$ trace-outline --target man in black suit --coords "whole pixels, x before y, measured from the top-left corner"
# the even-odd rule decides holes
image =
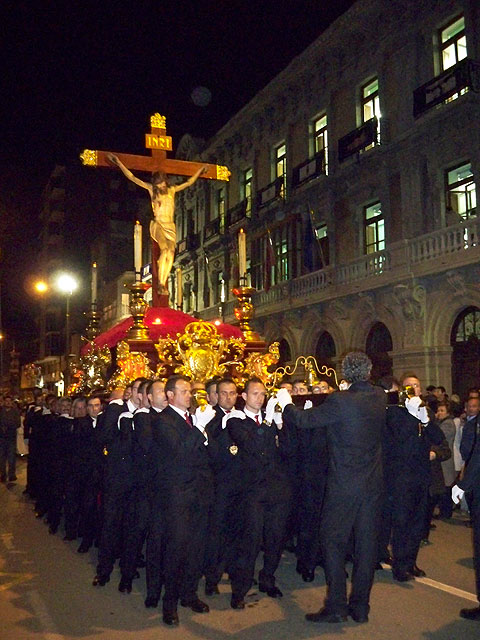
[[[385,396],[384,391],[368,383],[372,364],[365,353],[351,352],[342,361],[342,376],[351,383],[348,390],[331,394],[322,405],[308,410],[300,410],[295,408],[287,391],[281,388],[277,395],[278,401],[284,410],[284,419],[300,428],[315,429],[326,429],[328,454],[329,454],[327,484],[322,517],[321,538],[327,587],[327,595],[324,608],[316,613],[306,615],[307,620],[315,622],[340,622],[345,620],[348,612],[356,622],[368,622],[369,598],[374,576],[376,560],[378,521],[380,514],[383,485],[381,447],[381,438],[385,422]],[[345,560],[351,535],[354,539],[354,561],[352,577],[352,590],[347,604]]]
[[[177,605],[179,598],[182,606],[187,607],[198,613],[209,611],[209,607],[197,597],[198,581],[202,575],[207,523],[208,508],[213,498],[213,482],[207,482],[210,474],[207,451],[208,439],[205,433],[205,426],[213,416],[213,409],[208,404],[200,420],[200,407],[195,416],[197,421],[195,426],[189,411],[192,397],[190,380],[186,377],[177,375],[168,378],[165,388],[168,405],[161,413],[153,433],[152,449],[158,464],[157,475],[157,489],[162,501],[161,506],[165,519],[165,549],[163,566],[165,591],[163,599],[163,621],[168,625],[178,625]]]
[[[442,445],[445,438],[443,432],[435,422],[429,420],[428,412],[421,399],[421,386],[418,377],[413,374],[405,374],[402,379],[402,387],[411,387],[416,395],[405,400],[405,406],[390,405],[387,410],[386,428],[383,441],[386,485],[392,506],[392,553],[393,557],[392,574],[395,580],[402,582],[425,576],[425,572],[417,566],[416,562],[421,540],[423,536],[428,506],[429,487],[431,482],[431,461],[435,454],[431,453],[431,447]]]
[[[237,536],[234,552],[235,558],[229,568],[232,588],[231,608],[242,610],[245,606],[244,599],[253,582],[256,559],[263,542],[264,563],[259,575],[259,590],[274,598],[282,597],[282,593],[275,583],[275,572],[279,564],[285,541],[286,524],[290,509],[291,485],[288,470],[288,461],[292,453],[286,429],[281,429],[274,419],[275,398],[268,401],[265,419],[261,411],[267,393],[262,380],[252,377],[246,384],[242,394],[245,404],[243,412],[235,411],[228,417],[227,426],[229,434],[237,449],[241,478],[241,491],[235,511],[239,519]]]
[[[99,421],[96,429],[98,441],[103,452],[102,513],[101,531],[98,552],[97,572],[92,584],[96,586],[104,586],[109,580],[116,559],[121,553],[123,538],[122,522],[128,497],[133,487],[131,456],[131,423],[123,419],[121,425],[119,419],[122,413],[134,414],[139,407],[141,401],[138,395],[138,389],[144,378],[137,378],[132,384],[132,396],[125,402],[121,399],[114,399],[109,402]]]
[[[223,574],[224,570],[228,568],[232,559],[232,544],[235,534],[233,514],[238,502],[242,479],[238,462],[237,449],[229,434],[224,418],[234,409],[238,394],[235,382],[228,377],[212,382],[216,385],[215,416],[207,425],[207,431],[211,445],[209,450],[211,467],[213,472],[215,492],[213,504],[209,516],[208,530],[204,571],[206,580],[205,593],[210,596],[219,593],[218,584]],[[212,393],[212,385],[207,385],[207,389]]]
[[[480,435],[478,425],[475,437],[475,442],[468,461],[463,478],[452,489],[452,499],[457,505],[463,497],[465,492],[470,492],[470,513],[472,521],[473,531],[473,551],[477,598],[480,603]],[[480,606],[472,608],[465,608],[460,611],[460,616],[467,619],[480,621]]]

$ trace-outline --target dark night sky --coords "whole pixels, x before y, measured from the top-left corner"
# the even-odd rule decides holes
[[[177,143],[184,133],[207,138],[217,130],[296,56],[300,53],[337,17],[353,4],[353,0],[275,2],[150,0],[103,2],[17,0],[2,3],[0,14],[4,39],[1,45],[2,69],[0,73],[2,140],[0,159],[0,231],[2,279],[3,325],[8,332],[20,334],[11,311],[18,312],[18,283],[31,268],[29,248],[35,242],[35,223],[42,190],[54,165],[76,157],[84,147],[144,153],[144,133],[149,129],[149,115],[157,111],[167,116],[167,131]],[[206,86],[213,96],[207,107],[196,106],[191,99],[192,89],[199,86]],[[26,253],[19,266],[19,249]],[[29,307],[26,297],[20,307]]]

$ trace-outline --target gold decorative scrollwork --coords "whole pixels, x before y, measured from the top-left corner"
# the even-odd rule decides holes
[[[153,114],[150,119],[150,123],[152,128],[166,129],[166,117],[161,115],[157,112],[158,113]]]
[[[85,165],[92,166],[96,166],[97,164],[97,155],[98,155],[96,150],[92,150],[86,149],[80,154],[80,160],[81,158],[83,164]]]
[[[149,365],[149,359],[144,353],[136,352],[130,352],[129,344],[125,341],[121,341],[117,346],[117,369],[108,383],[108,388],[111,389],[125,387],[138,377],[153,378],[153,372]]]
[[[296,372],[299,366],[303,366],[306,374],[306,381],[309,386],[313,386],[318,380],[318,376],[334,377],[335,385],[338,387],[337,373],[334,369],[325,365],[319,366],[314,356],[299,356],[296,360],[293,366],[280,367],[275,370],[271,380],[265,386],[270,390],[279,385],[283,376],[291,376]]]
[[[160,339],[155,346],[161,362],[167,365],[174,365],[179,362],[174,372],[189,376],[194,382],[199,381],[203,382],[215,376],[225,375],[230,368],[239,375],[244,368],[241,360],[245,346],[242,340],[238,338],[225,338],[219,335],[214,324],[206,322],[199,321],[190,323],[186,326],[183,334],[177,334],[177,340],[170,338]]]
[[[262,380],[266,387],[269,387],[272,380],[275,375],[275,372],[269,372],[268,368],[277,363],[280,357],[279,350],[279,342],[275,342],[270,345],[267,353],[254,352],[249,354],[246,358],[244,364],[245,379],[255,376]]]
[[[71,377],[74,381],[69,389],[69,393],[86,393],[100,387],[105,387],[106,383],[105,372],[106,368],[111,362],[111,356],[109,348],[106,345],[102,347],[97,346],[94,342],[90,342],[90,347],[87,353],[81,357],[78,363],[70,363]]]
[[[217,180],[220,180],[229,181],[229,176],[230,178],[231,173],[227,166],[216,165],[217,173]]]

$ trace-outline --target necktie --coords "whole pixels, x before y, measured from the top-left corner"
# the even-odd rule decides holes
[[[186,411],[184,415],[185,419],[185,420],[190,427],[193,427],[193,425],[190,414],[187,412]]]
[[[259,417],[258,414],[255,416],[255,420],[258,426],[259,425],[260,425]]]

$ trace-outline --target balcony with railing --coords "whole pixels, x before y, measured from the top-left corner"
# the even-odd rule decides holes
[[[325,154],[321,153],[312,158],[305,161],[293,169],[292,176],[292,185],[294,189],[299,187],[313,179],[321,175],[325,175]]]
[[[391,244],[387,249],[366,255],[343,264],[328,267],[276,285],[267,292],[262,290],[254,294],[253,301],[257,314],[279,311],[288,307],[298,307],[335,298],[356,292],[369,290],[398,283],[407,277],[421,277],[475,263],[480,260],[480,220],[472,218],[458,224],[411,239]]]
[[[181,240],[177,244],[177,254],[180,255],[188,251],[194,251],[200,247],[199,238],[199,234],[194,234],[192,233],[187,235],[187,237]]]
[[[284,193],[284,181],[283,177],[279,177],[262,189],[257,192],[257,208],[260,209],[282,198],[282,194]]]
[[[227,227],[231,227],[244,222],[251,217],[251,199],[244,199],[236,205],[228,210],[226,218]]]
[[[219,236],[220,233],[223,233],[223,229],[221,229],[221,222],[220,218],[216,218],[216,219],[209,221],[205,226],[203,230],[203,241],[206,242],[214,238]]]
[[[469,89],[476,91],[480,91],[480,63],[470,59],[466,58],[415,90],[413,93],[413,114],[416,119],[432,108],[443,103],[456,94]]]

